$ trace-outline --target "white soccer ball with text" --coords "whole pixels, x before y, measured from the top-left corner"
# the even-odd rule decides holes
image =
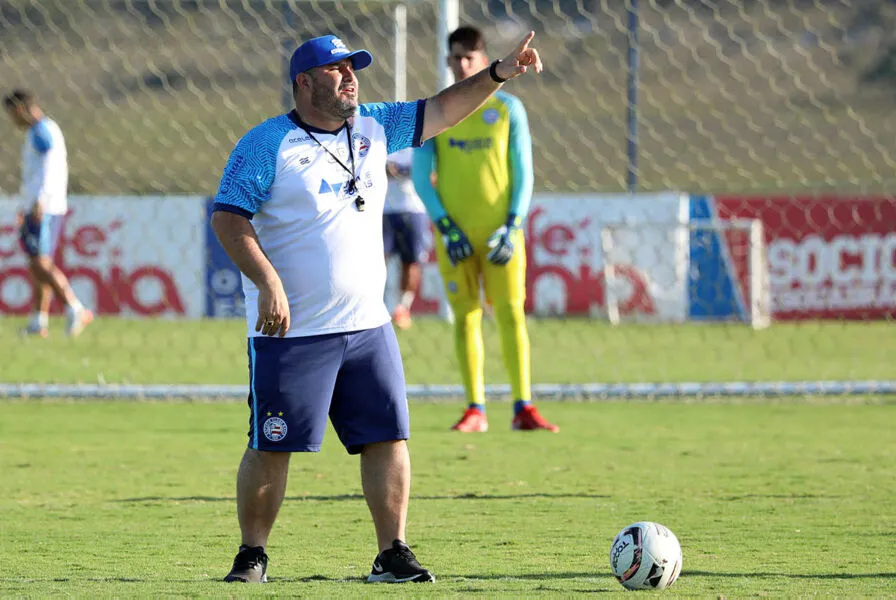
[[[631,524],[620,531],[613,541],[609,555],[612,572],[622,586],[630,590],[660,590],[670,587],[677,579],[681,571],[683,558],[678,538],[666,527],[655,522],[643,521]]]

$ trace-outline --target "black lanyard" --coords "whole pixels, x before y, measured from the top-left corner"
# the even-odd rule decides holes
[[[347,194],[352,195],[357,194],[357,182],[358,178],[355,174],[355,163],[353,149],[352,133],[350,125],[346,121],[344,128],[346,132],[348,143],[348,150],[350,159],[351,169],[338,158],[338,157],[319,141],[303,123],[298,124],[300,128],[338,164],[349,174],[350,179],[347,185]],[[365,208],[365,200],[359,194],[353,203],[358,211],[363,211]],[[336,135],[338,141],[338,131]]]

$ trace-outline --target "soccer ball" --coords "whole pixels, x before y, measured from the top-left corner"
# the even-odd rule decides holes
[[[669,529],[657,523],[644,521],[634,523],[626,527],[617,534],[612,544],[609,557],[612,571],[621,585],[630,590],[661,590],[673,585],[682,568],[682,552],[678,539]]]

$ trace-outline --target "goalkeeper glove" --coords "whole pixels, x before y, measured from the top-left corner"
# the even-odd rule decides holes
[[[491,249],[487,255],[487,260],[496,265],[505,265],[511,260],[514,250],[512,239],[513,232],[518,229],[521,223],[522,219],[514,213],[508,215],[506,223],[497,229],[489,238],[487,244]]]
[[[458,263],[470,257],[473,253],[473,248],[466,235],[454,221],[446,215],[436,221],[436,226],[441,233],[443,242],[445,245],[450,262],[454,267]]]

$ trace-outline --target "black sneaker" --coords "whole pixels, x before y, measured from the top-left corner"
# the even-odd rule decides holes
[[[242,545],[234,560],[232,568],[229,574],[224,578],[224,582],[263,583],[267,583],[266,572],[268,557],[264,551],[264,547],[250,547]]]
[[[381,582],[388,583],[423,582],[435,582],[435,576],[420,565],[415,556],[406,543],[399,540],[395,540],[391,549],[387,549],[379,554],[374,561],[371,573],[367,579],[369,583]]]

